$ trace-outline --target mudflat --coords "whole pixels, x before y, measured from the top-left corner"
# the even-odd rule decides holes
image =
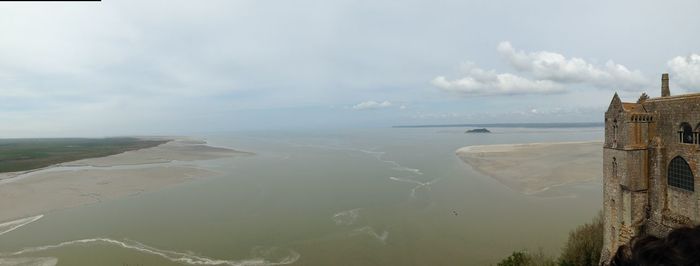
[[[130,151],[110,156],[78,160],[30,171],[3,173],[0,179],[0,222],[41,214],[54,210],[68,208],[126,196],[134,195],[194,179],[215,176],[216,172],[188,162],[235,156],[245,156],[253,154],[230,149],[208,146],[203,142],[182,139],[178,139],[150,148]]]
[[[569,142],[547,143],[509,144],[470,146],[458,149],[456,153],[462,160],[470,165],[476,170],[496,180],[514,190],[529,195],[535,195],[556,186],[581,182],[593,182],[602,180],[602,142]]]

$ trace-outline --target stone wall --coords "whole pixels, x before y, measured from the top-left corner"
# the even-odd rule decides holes
[[[668,186],[668,163],[678,155],[687,161],[693,174],[695,191],[700,191],[698,176],[700,172],[700,94],[694,94],[650,99],[640,104],[622,103],[615,94],[605,117],[605,142],[603,152],[604,170],[604,244],[602,262],[606,263],[618,246],[626,244],[635,236],[648,234],[664,237],[671,230],[678,227],[697,224],[700,219],[700,198],[696,192]],[[694,143],[683,143],[679,136],[679,130],[683,122],[690,124],[693,129]]]

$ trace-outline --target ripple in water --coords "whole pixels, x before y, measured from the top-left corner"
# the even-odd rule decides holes
[[[339,212],[333,215],[332,219],[334,220],[337,225],[351,225],[355,223],[359,216],[359,212],[362,208],[355,208],[357,209],[353,209]]]

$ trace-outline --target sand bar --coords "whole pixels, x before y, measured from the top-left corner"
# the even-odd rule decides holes
[[[236,156],[245,156],[253,154],[225,148],[207,146],[202,142],[187,140],[174,140],[156,147],[131,151],[105,157],[85,159],[36,170],[3,174],[0,183],[0,222],[41,214],[51,211],[137,194],[198,178],[209,177],[218,173],[198,166],[191,161],[205,160]]]
[[[554,143],[506,144],[462,147],[456,151],[457,156],[470,165],[476,170],[495,179],[501,183],[516,191],[530,195],[538,194],[556,186],[581,182],[600,182],[602,178],[602,142],[560,142]]]

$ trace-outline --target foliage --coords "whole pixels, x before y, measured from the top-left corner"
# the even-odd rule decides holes
[[[514,252],[508,257],[497,264],[499,266],[555,266],[556,262],[553,258],[548,257],[540,250],[537,252],[532,253],[525,251],[520,251]]]
[[[640,96],[638,100],[637,99],[637,103],[644,103],[648,98],[649,100],[649,97],[644,91]]]
[[[530,261],[530,258],[527,253],[521,251],[517,251],[515,252],[514,252],[508,257],[497,264],[497,266],[520,266],[529,265]]]
[[[114,138],[92,139],[80,139],[74,138],[72,139],[0,139],[0,172],[9,172],[31,170],[65,162],[89,158],[106,156],[121,153],[126,151],[152,147],[159,145],[165,142],[160,140],[144,140],[133,138]]]
[[[603,215],[601,210],[594,218],[591,222],[580,226],[569,233],[568,240],[561,253],[557,261],[544,255],[542,251],[531,253],[524,251],[513,252],[510,256],[504,259],[496,265],[501,266],[553,266],[557,265],[562,266],[581,266],[598,265],[603,243]]]
[[[574,231],[570,232],[568,240],[559,259],[561,265],[598,265],[603,244],[603,215],[601,210],[594,218],[591,222],[578,227]]]

